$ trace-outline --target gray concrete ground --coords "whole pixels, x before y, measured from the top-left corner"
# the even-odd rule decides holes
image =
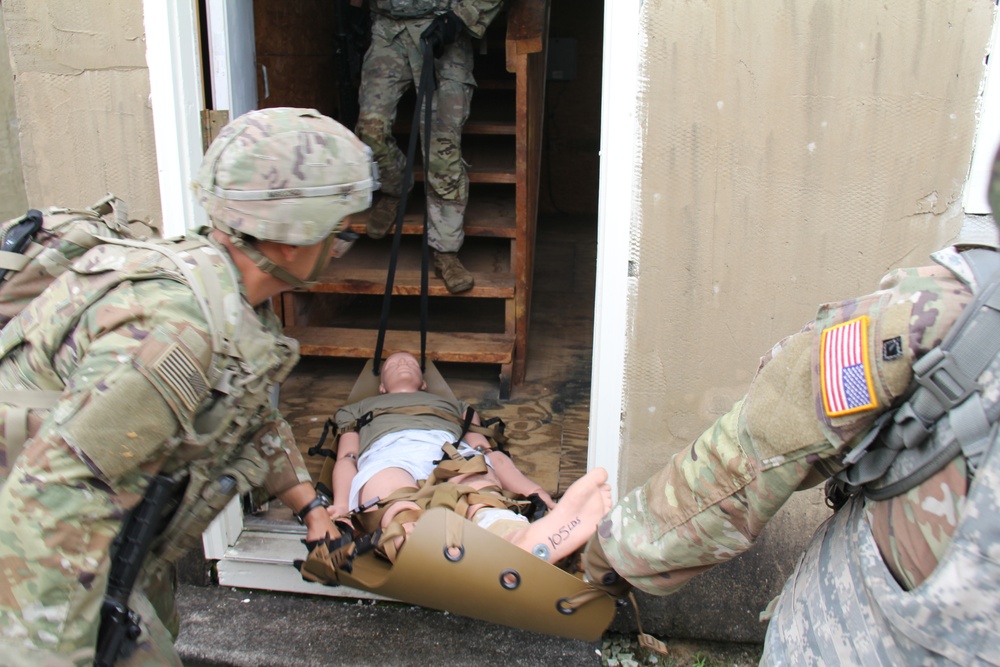
[[[759,645],[666,639],[669,656],[652,655],[637,647],[634,619],[623,610],[603,642],[587,642],[522,631],[410,605],[337,599],[184,584],[180,587],[178,602],[184,623],[176,646],[186,667],[305,667],[334,665],[396,667],[436,665],[474,665],[478,667],[569,667],[588,666],[631,667],[639,665],[721,667],[749,667],[756,664],[760,654]]]
[[[473,665],[484,667],[513,667],[524,666],[571,667],[601,664],[600,643],[563,639],[499,626],[414,606],[333,599],[224,588],[181,585],[178,601],[184,623],[176,647],[187,667],[303,667],[337,665],[395,667],[437,665]]]

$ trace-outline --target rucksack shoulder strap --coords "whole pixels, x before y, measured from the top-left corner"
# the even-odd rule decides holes
[[[1000,256],[993,250],[979,248],[963,253],[978,280],[976,293],[942,343],[913,364],[914,386],[908,398],[896,409],[881,416],[867,436],[843,461],[849,466],[836,476],[839,487],[853,493],[862,488],[867,496],[877,500],[896,496],[926,480],[961,453],[973,472],[988,444],[1000,411],[1000,402],[985,403],[979,378],[1000,353]]]
[[[222,255],[222,251],[205,239],[195,238],[173,243],[139,241],[132,239],[106,239],[106,242],[116,245],[152,250],[168,258],[191,288],[210,328],[213,352],[227,356],[237,354],[233,341],[238,338],[242,304],[239,299],[227,299],[225,295],[238,293],[240,282],[230,261]]]

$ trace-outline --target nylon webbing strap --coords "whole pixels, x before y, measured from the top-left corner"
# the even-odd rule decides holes
[[[5,446],[8,465],[12,464],[22,450],[28,438],[28,418],[30,410],[39,409],[50,409],[55,406],[62,393],[58,391],[30,390],[22,391],[0,391],[0,403],[9,405],[4,421],[4,430]]]
[[[978,378],[1000,351],[1000,276],[997,276],[968,306],[958,327],[952,329],[945,341],[914,364],[915,379],[919,386],[905,405],[909,408],[899,411],[894,419],[896,426],[887,432],[886,445],[892,449],[911,448],[923,442],[927,437],[933,424],[946,413],[972,397],[979,389]]]
[[[431,186],[429,170],[430,143],[433,101],[431,94],[437,87],[434,70],[434,59],[431,45],[425,40],[421,38],[421,47],[424,59],[421,75],[421,86],[424,90],[424,110],[423,165],[425,190]],[[422,237],[420,315],[421,329],[421,351],[420,364],[422,371],[426,366],[426,341],[428,325],[429,282],[429,208],[425,203]]]
[[[0,251],[0,269],[12,271],[20,271],[27,265],[31,258],[23,254],[6,251]]]
[[[464,418],[459,418],[455,414],[427,406],[412,405],[373,410],[365,414],[351,426],[347,427],[343,431],[356,431],[365,426],[380,416],[390,414],[398,414],[412,416],[433,416],[458,425],[464,428],[459,441],[469,432],[480,434],[500,445],[505,444],[508,439],[503,433],[504,427],[503,422],[496,417],[488,421],[499,424],[495,429],[471,423],[472,415],[474,411],[470,406],[467,410]]]
[[[420,43],[423,55],[423,63],[412,121],[403,180],[403,189],[394,224],[393,239],[372,370],[373,375],[379,375],[389,314],[395,274],[401,242],[406,203],[413,184],[413,173],[417,139],[421,125],[419,112],[424,111],[424,135],[422,145],[425,189],[431,186],[428,175],[430,130],[433,102],[432,94],[436,86],[433,53],[426,41],[422,39]],[[422,236],[421,269],[420,320],[421,324],[420,363],[421,370],[426,370],[426,338],[428,322],[429,278],[428,210],[425,204]]]
[[[970,471],[974,471],[993,434],[1000,410],[1000,402],[993,402],[988,413],[984,404],[978,379],[1000,353],[1000,259],[994,251],[984,250],[963,253],[976,276],[979,289],[941,344],[912,365],[917,388],[898,409],[879,418],[870,434],[844,458],[848,467],[837,475],[838,483],[855,490],[864,486],[866,496],[877,500],[895,496],[926,480],[961,453],[967,458]]]

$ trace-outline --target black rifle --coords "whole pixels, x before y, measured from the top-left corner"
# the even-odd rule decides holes
[[[112,667],[118,659],[130,655],[141,632],[141,617],[128,607],[128,600],[153,540],[161,531],[164,521],[174,498],[175,480],[167,475],[158,475],[151,482],[142,500],[129,514],[112,546],[112,560],[107,589],[101,611],[101,620],[94,663],[94,667]]]
[[[30,209],[25,216],[9,228],[3,231],[0,237],[0,251],[22,254],[42,227],[43,221],[43,216],[41,212],[35,209]],[[9,269],[0,269],[0,281],[4,278]]]

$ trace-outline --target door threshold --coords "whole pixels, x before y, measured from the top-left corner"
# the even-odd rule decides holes
[[[296,593],[355,599],[397,601],[391,598],[347,586],[329,586],[303,580],[293,561],[307,558],[308,552],[302,541],[306,531],[299,526],[289,526],[278,532],[272,529],[256,530],[250,527],[242,531],[235,544],[227,550],[216,566],[219,585],[228,587]]]

